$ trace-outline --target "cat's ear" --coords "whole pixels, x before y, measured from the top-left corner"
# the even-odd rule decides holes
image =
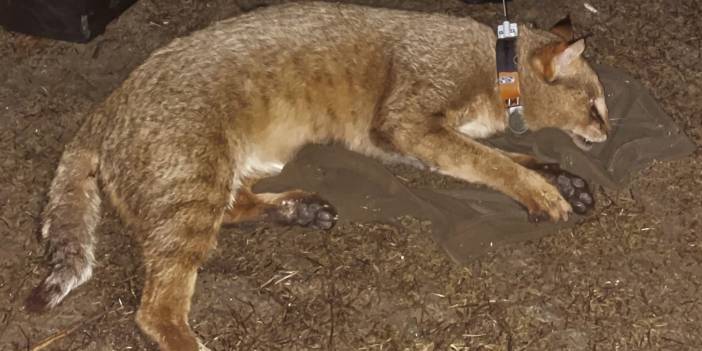
[[[561,42],[549,44],[542,48],[536,51],[531,60],[534,69],[541,74],[546,81],[552,82],[560,76],[567,75],[571,69],[573,62],[577,60],[583,53],[585,49],[585,39],[581,38],[571,43]]]
[[[567,42],[574,41],[575,37],[574,31],[571,19],[569,13],[567,16],[556,23],[550,30],[551,33],[555,34],[565,41]]]
[[[580,39],[575,41],[568,44],[562,52],[555,56],[553,64],[556,65],[556,71],[562,71],[568,67],[568,66],[582,55],[585,49],[585,38]]]

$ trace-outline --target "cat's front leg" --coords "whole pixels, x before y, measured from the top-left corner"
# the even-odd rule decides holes
[[[485,185],[508,195],[523,205],[527,209],[530,221],[556,220],[567,220],[572,207],[563,197],[557,188],[536,172],[517,163],[503,153],[443,127],[426,128],[409,123],[388,130],[393,144],[400,153],[417,158],[438,172],[470,182]]]
[[[593,209],[595,205],[595,200],[588,184],[583,178],[564,170],[556,163],[546,163],[538,161],[535,157],[524,154],[508,152],[499,150],[505,155],[515,162],[538,173],[558,189],[561,194],[571,206],[574,212],[582,215]]]

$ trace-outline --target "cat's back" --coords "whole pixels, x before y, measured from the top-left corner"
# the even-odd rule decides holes
[[[346,4],[319,2],[306,2],[277,5],[255,10],[249,13],[220,21],[184,37],[176,39],[160,49],[156,50],[142,66],[135,71],[165,71],[172,67],[188,68],[205,72],[208,67],[214,69],[224,66],[247,70],[256,67],[273,68],[276,61],[281,61],[292,56],[313,56],[317,53],[333,53],[334,49],[353,45],[360,56],[369,48],[392,45],[405,40],[417,40],[415,33],[425,33],[428,40],[461,42],[472,35],[471,30],[481,26],[471,18],[461,18],[438,13],[429,13]],[[457,31],[463,31],[461,36],[456,36]]]
[[[170,144],[171,134],[179,131],[187,137],[192,131],[199,130],[216,133],[225,129],[240,130],[259,128],[271,114],[259,114],[254,118],[247,118],[246,110],[268,111],[267,102],[279,100],[325,102],[330,100],[343,100],[336,105],[346,106],[346,100],[370,104],[375,103],[375,93],[384,86],[390,60],[420,61],[428,55],[446,58],[457,53],[453,49],[467,47],[479,25],[472,19],[407,11],[340,4],[312,2],[272,6],[216,23],[182,38],[178,38],[155,52],[127,78],[105,103],[106,129],[113,145],[127,139],[144,144]],[[304,111],[314,111],[318,106],[305,106]]]

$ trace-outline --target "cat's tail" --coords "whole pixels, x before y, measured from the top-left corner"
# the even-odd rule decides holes
[[[49,275],[29,295],[25,303],[27,311],[38,312],[54,307],[72,290],[88,280],[91,276],[95,261],[94,254],[95,239],[94,232],[100,217],[100,196],[98,188],[97,175],[99,160],[98,154],[80,140],[86,137],[77,136],[66,148],[62,156],[50,189],[48,203],[44,209],[41,236],[46,244],[46,253],[50,267]]]

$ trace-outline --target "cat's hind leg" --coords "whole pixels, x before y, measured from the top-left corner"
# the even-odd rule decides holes
[[[225,214],[224,225],[245,222],[255,222],[260,221],[269,222],[281,225],[295,225],[327,230],[332,228],[337,220],[337,211],[328,201],[316,194],[300,190],[294,190],[281,193],[262,193],[256,194],[246,188],[240,188],[230,209]]]

